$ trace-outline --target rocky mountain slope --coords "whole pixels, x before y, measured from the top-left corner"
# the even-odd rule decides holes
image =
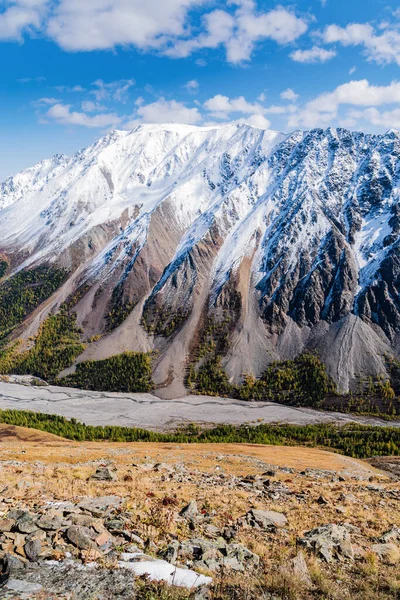
[[[369,135],[338,129],[299,131],[287,135],[236,124],[214,127],[141,125],[132,131],[114,131],[72,157],[56,156],[4,181],[0,189],[0,252],[7,265],[6,278],[18,271],[50,263],[69,271],[64,283],[26,319],[17,336],[26,338],[35,333],[45,316],[65,302],[75,311],[86,340],[92,340],[78,361],[103,358],[126,350],[157,351],[153,372],[159,394],[168,397],[185,394],[184,382],[189,362],[197,358],[204,331],[209,329],[222,335],[222,365],[235,381],[244,373],[259,375],[272,360],[291,358],[306,349],[318,352],[342,392],[353,387],[358,377],[386,373],[385,356],[398,355],[400,326],[399,182],[400,133],[391,130],[384,135]]]

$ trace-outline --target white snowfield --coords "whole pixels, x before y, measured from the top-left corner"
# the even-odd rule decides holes
[[[89,425],[136,427],[161,431],[175,429],[180,425],[195,423],[207,425],[216,424],[272,423],[281,422],[296,424],[309,424],[333,422],[340,424],[350,422],[388,426],[400,426],[400,422],[389,422],[376,418],[313,410],[309,408],[295,408],[267,402],[249,402],[225,398],[194,395],[172,400],[161,399],[151,394],[130,394],[87,391],[53,386],[39,387],[0,382],[0,409],[26,410],[63,416],[69,419],[74,418]]]
[[[239,176],[243,179],[243,189],[238,188],[232,193],[230,210],[234,221],[246,216],[255,201],[253,182],[247,183],[249,163],[254,159],[254,148],[263,156],[268,156],[272,150],[287,135],[237,124],[215,127],[203,127],[169,124],[165,125],[141,125],[132,131],[113,131],[94,144],[71,157],[57,155],[6,180],[0,187],[0,236],[3,248],[17,248],[30,255],[20,269],[40,260],[56,260],[64,250],[96,226],[118,221],[126,209],[129,223],[103,250],[88,267],[88,276],[98,274],[105,265],[109,256],[122,247],[120,261],[124,258],[126,250],[136,244],[141,249],[146,241],[151,213],[167,199],[173,207],[174,217],[184,235],[176,253],[176,260],[205,235],[212,219],[224,215],[227,191],[221,178],[221,157],[239,155],[245,147],[253,148]],[[235,231],[223,254],[228,260],[227,270],[243,254],[256,228],[266,215],[256,210],[252,219],[244,227],[239,243]],[[265,173],[256,175],[254,184],[263,188],[268,185],[270,174],[267,167]],[[45,238],[45,245],[39,243]],[[118,257],[113,264],[118,265]]]
[[[316,129],[314,145],[303,162],[303,171],[298,173],[294,167],[284,174],[282,167],[308,132],[280,133],[237,124],[209,127],[168,124],[139,126],[131,131],[112,131],[92,145],[70,157],[57,155],[5,180],[0,186],[0,237],[2,249],[21,252],[28,257],[19,269],[41,261],[54,261],[69,247],[98,226],[119,222],[125,210],[127,226],[121,225],[119,232],[86,267],[86,278],[101,274],[113,255],[113,270],[135,246],[137,257],[146,242],[152,213],[167,200],[173,211],[175,223],[182,235],[170,269],[206,234],[214,220],[225,230],[224,241],[213,266],[212,291],[216,291],[243,257],[251,254],[256,248],[256,230],[262,231],[264,240],[259,249],[260,256],[254,262],[256,279],[263,275],[259,266],[272,253],[277,252],[276,241],[284,254],[289,248],[289,271],[295,267],[299,254],[313,239],[322,240],[332,227],[327,213],[339,218],[341,210],[357,200],[364,179],[361,175],[363,150],[377,143],[373,136],[353,133],[354,153],[334,152],[327,144],[340,138],[338,130],[330,129],[322,141]],[[387,253],[381,241],[392,230],[388,223],[391,216],[390,209],[399,194],[396,185],[393,193],[382,203],[378,215],[367,208],[352,250],[360,271],[360,287],[373,280],[377,268]],[[383,173],[389,177],[384,148],[374,155],[377,178]],[[304,207],[309,220],[301,224],[300,205]],[[279,145],[287,156],[281,160],[274,155]],[[284,231],[290,221],[299,234],[294,240],[292,230]],[[160,289],[170,273],[167,269],[158,284]]]

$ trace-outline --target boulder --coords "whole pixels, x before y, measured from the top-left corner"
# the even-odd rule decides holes
[[[197,517],[199,513],[197,504],[196,500],[192,500],[180,511],[179,515],[182,517],[187,518],[192,518]]]
[[[116,474],[111,471],[110,468],[106,467],[99,467],[93,475],[91,475],[90,479],[94,480],[105,481],[111,481],[116,479]]]
[[[105,496],[94,498],[86,498],[81,501],[78,505],[79,508],[85,511],[89,512],[93,515],[97,517],[101,517],[105,516],[112,510],[119,508],[123,502],[122,498],[115,496],[111,495],[109,496]]]
[[[259,565],[260,559],[258,555],[252,552],[245,547],[241,544],[231,544],[226,547],[226,556],[223,562],[224,566],[232,569],[236,571],[244,571],[249,568],[254,568]]]
[[[393,543],[387,542],[389,543],[384,543],[376,544],[372,545],[371,550],[386,564],[391,565],[395,565],[400,562],[400,550],[398,546]]]
[[[305,560],[303,552],[299,552],[289,563],[288,567],[299,580],[308,587],[312,587],[312,582],[307,564]]]
[[[86,550],[95,547],[95,545],[91,538],[91,533],[89,529],[85,527],[81,526],[77,526],[73,525],[67,529],[66,534],[67,538],[71,543],[77,547],[82,550]]]
[[[288,522],[286,517],[284,514],[273,511],[266,511],[255,509],[251,509],[246,515],[246,520],[249,525],[253,527],[257,527],[265,529],[270,529],[281,528],[286,526]]]
[[[59,516],[55,516],[53,517],[45,515],[42,515],[36,523],[39,528],[48,531],[55,531],[61,528],[63,523],[63,519]]]
[[[351,542],[349,529],[346,525],[329,524],[314,529],[305,533],[304,537],[298,540],[298,543],[318,556],[328,562],[340,558],[346,558],[351,559],[355,556]]]
[[[41,553],[42,547],[40,540],[27,541],[24,547],[24,551],[26,556],[30,561],[35,562],[37,561],[40,553]]]
[[[241,544],[228,544],[222,539],[213,541],[200,538],[190,540],[186,540],[181,542],[175,541],[170,544],[167,548],[160,552],[160,556],[165,560],[175,565],[178,561],[183,562],[188,566],[206,569],[210,571],[216,571],[222,568],[228,568],[237,571],[244,571],[249,568],[253,568],[258,566],[260,561],[259,556],[253,553]]]

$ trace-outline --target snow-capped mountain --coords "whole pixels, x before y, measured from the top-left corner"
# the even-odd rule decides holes
[[[102,334],[79,359],[100,358],[128,349],[158,351],[154,377],[167,396],[183,392],[184,373],[208,316],[218,323],[230,322],[229,339],[223,364],[230,376],[238,379],[244,371],[259,374],[272,359],[292,357],[306,348],[318,351],[342,390],[348,389],[358,376],[385,372],[385,354],[398,354],[400,347],[400,240],[400,133],[394,131],[378,136],[333,129],[283,134],[235,124],[216,127],[141,125],[131,132],[114,131],[72,157],[58,155],[4,181],[0,189],[0,250],[10,263],[10,273],[46,262],[64,266],[70,273],[68,280],[26,323],[26,334],[30,336],[47,312],[74,294],[78,321],[88,338]],[[119,318],[110,324],[110,313],[117,310]]]

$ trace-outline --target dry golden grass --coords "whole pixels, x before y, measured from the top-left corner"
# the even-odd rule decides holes
[[[71,442],[46,433],[10,426],[0,426],[0,470],[2,485],[8,488],[2,496],[14,506],[31,506],[54,500],[77,500],[83,496],[99,496],[113,494],[124,497],[126,510],[131,514],[131,527],[144,538],[150,537],[160,548],[168,542],[170,533],[183,540],[194,536],[185,522],[177,518],[177,513],[190,499],[196,499],[200,510],[208,513],[213,524],[221,528],[232,525],[251,508],[285,512],[289,523],[286,530],[268,534],[246,527],[240,527],[235,541],[242,543],[260,556],[263,564],[263,574],[247,578],[248,599],[263,598],[265,587],[284,599],[330,598],[336,600],[399,598],[400,580],[398,566],[383,565],[369,550],[367,541],[380,536],[394,524],[400,526],[399,501],[386,495],[383,504],[381,495],[367,488],[370,478],[387,490],[398,489],[397,485],[368,464],[317,449],[242,445],[190,445],[180,444]],[[308,556],[307,558],[314,589],[305,591],[303,583],[286,571],[279,570],[296,554],[296,541],[305,531],[327,523],[339,523],[346,521],[359,527],[362,535],[353,539],[361,554],[355,563],[328,566]],[[277,472],[273,480],[285,484],[294,493],[272,500],[255,490],[229,485],[231,477],[263,473],[269,465],[294,468],[294,473]],[[116,481],[104,482],[89,479],[98,465],[109,465],[116,470]],[[170,479],[165,471],[156,472],[151,466],[160,462],[174,466],[185,465],[183,480]],[[307,469],[326,469],[347,474],[343,482],[327,474],[320,477],[303,476],[300,471]],[[235,585],[235,576],[221,582],[221,589]],[[316,501],[322,493],[328,504],[320,504]],[[355,501],[343,499],[342,494],[353,494]],[[225,479],[217,479],[220,473],[226,474]],[[204,534],[201,527],[196,536]]]

